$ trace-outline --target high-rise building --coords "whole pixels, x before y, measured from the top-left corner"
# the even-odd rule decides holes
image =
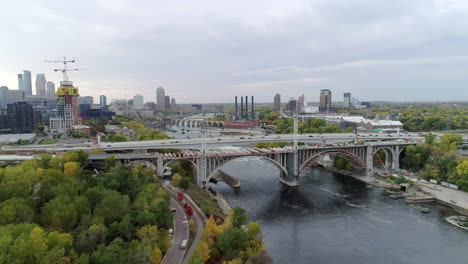
[[[164,88],[160,87],[158,87],[156,91],[156,102],[158,110],[161,111],[165,109],[165,92]]]
[[[47,91],[46,93],[48,98],[54,98],[55,96],[55,83],[49,81],[46,85],[47,85]]]
[[[40,73],[39,72],[36,76],[35,86],[36,88],[36,95],[39,96],[46,96],[46,79],[44,74]]]
[[[351,106],[351,93],[344,93],[344,102],[343,106],[346,108],[352,107]]]
[[[78,98],[78,103],[80,104],[84,104],[93,105],[94,103],[94,98],[91,96],[83,96]]]
[[[176,102],[175,98],[172,98],[171,101],[171,108],[170,106],[171,110],[176,110]]]
[[[24,91],[23,84],[23,74],[19,74],[17,75],[18,77],[18,90],[23,91]]]
[[[331,91],[328,89],[323,89],[320,92],[319,112],[331,112],[332,108],[331,107]]]
[[[107,97],[104,95],[100,95],[100,105],[102,108],[107,106]]]
[[[274,97],[274,110],[279,113],[281,109],[281,97],[279,93],[277,93]]]
[[[165,109],[170,109],[170,97],[169,96],[165,96],[165,101],[164,105]]]
[[[6,96],[6,104],[11,104],[16,103],[25,99],[25,92],[21,90],[8,90]]]
[[[291,98],[286,105],[285,109],[288,111],[291,111],[292,113],[297,112],[298,105],[298,101],[296,99],[292,98]]]
[[[297,111],[299,112],[303,112],[305,108],[305,97],[306,96],[302,95],[300,97],[299,95],[298,102]]]
[[[8,104],[7,107],[7,113],[10,132],[14,134],[19,133],[29,133],[33,132],[35,128],[33,107],[25,102],[18,102],[20,103]]]
[[[60,86],[57,90],[57,118],[51,118],[49,122],[50,124],[50,133],[66,133],[71,132],[73,126],[77,125],[81,125],[81,120],[79,110],[78,98],[79,96],[78,88],[73,86],[73,82],[71,81],[65,80],[60,82]]]
[[[142,110],[144,107],[144,99],[142,95],[138,94],[136,94],[133,98],[133,109],[138,110]]]
[[[7,86],[0,86],[0,110],[3,109],[5,109],[7,106],[7,98],[8,92],[9,90]]]
[[[22,88],[25,93],[25,95],[32,95],[32,87],[31,72],[29,71],[24,70],[22,76]]]

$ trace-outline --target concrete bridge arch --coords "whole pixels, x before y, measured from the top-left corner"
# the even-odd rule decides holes
[[[246,158],[242,156],[241,156],[239,157],[232,157],[225,159],[220,163],[216,166],[218,167],[209,168],[209,174],[207,175],[206,182],[209,182],[217,172],[230,162],[236,160],[243,158]],[[279,176],[283,179],[287,177],[288,173],[288,171],[286,167],[276,160],[267,156],[260,155],[258,156],[249,156],[252,157],[258,157],[259,159],[267,161],[274,165],[281,171],[281,176]]]
[[[354,164],[352,165],[357,165],[362,168],[366,168],[366,164],[364,160],[358,156],[353,153],[347,151],[334,149],[329,149],[331,150],[327,150],[316,153],[302,161],[300,165],[299,170],[301,170],[313,162],[317,160],[325,155],[331,155],[329,154],[339,155],[351,162]]]

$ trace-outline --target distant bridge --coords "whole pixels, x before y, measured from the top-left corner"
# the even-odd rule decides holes
[[[224,121],[205,120],[201,119],[173,119],[172,121],[172,125],[175,125],[181,127],[193,127],[191,128],[197,127],[201,127],[203,123],[205,127],[212,127],[223,128],[224,126]]]

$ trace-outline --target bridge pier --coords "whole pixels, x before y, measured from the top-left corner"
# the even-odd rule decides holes
[[[162,157],[158,157],[157,159],[156,157],[156,168],[157,176],[159,177],[163,177],[164,173],[164,166],[163,159]]]
[[[296,160],[294,156],[295,154],[294,152],[292,153],[286,153],[285,155],[285,159],[287,174],[283,176],[280,180],[280,182],[288,186],[293,187],[298,186],[298,164],[294,164]]]
[[[366,175],[369,176],[373,175],[374,171],[373,162],[373,157],[374,149],[372,145],[368,145],[370,146],[367,146],[366,161]]]

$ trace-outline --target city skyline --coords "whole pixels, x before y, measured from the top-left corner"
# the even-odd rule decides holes
[[[67,3],[52,0],[47,2],[25,1],[9,3],[6,14],[0,18],[0,32],[10,37],[0,51],[0,84],[15,90],[17,86],[17,74],[25,68],[34,73],[44,73],[48,79],[58,84],[62,75],[53,72],[53,66],[43,61],[62,57],[75,57],[82,71],[71,74],[70,78],[83,93],[97,98],[102,93],[110,98],[124,98],[124,94],[140,94],[147,98],[154,98],[154,90],[160,86],[167,88],[180,103],[230,102],[237,92],[253,94],[259,102],[271,101],[271,95],[277,92],[288,98],[304,94],[308,101],[318,101],[318,92],[322,89],[331,89],[340,101],[344,92],[352,92],[355,97],[367,101],[450,101],[468,97],[468,90],[464,87],[468,78],[462,69],[468,65],[468,37],[463,33],[467,25],[468,3],[461,1],[414,2],[400,1],[351,1],[346,8],[339,8],[341,4],[328,1],[293,1],[286,3],[281,1],[220,3],[207,1],[195,4],[187,1],[183,10],[173,3],[110,1]],[[35,44],[34,49],[29,46],[33,40]],[[81,45],[72,45],[79,39]],[[120,17],[127,17],[124,24]]]

